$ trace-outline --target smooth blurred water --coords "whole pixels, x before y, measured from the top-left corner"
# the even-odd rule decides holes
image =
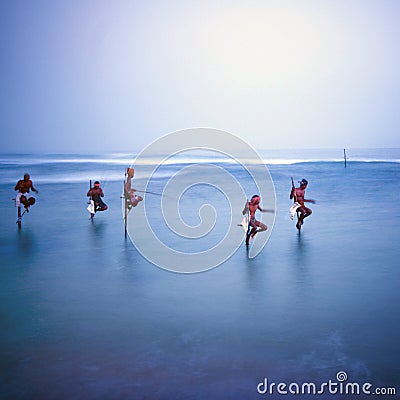
[[[1,248],[0,265],[0,398],[9,399],[260,399],[256,385],[266,377],[273,382],[321,382],[334,379],[338,370],[346,371],[351,382],[370,382],[375,386],[400,388],[399,338],[400,332],[399,241],[398,183],[400,179],[398,162],[350,162],[345,170],[342,163],[332,161],[269,165],[278,197],[276,222],[270,241],[258,257],[249,261],[244,246],[220,267],[204,273],[187,275],[166,272],[146,262],[124,236],[120,199],[124,167],[117,163],[82,163],[24,165],[20,159],[20,166],[1,166],[1,175],[16,181],[27,168],[40,192],[36,204],[24,219],[21,231],[16,228],[13,185],[3,180],[0,186]],[[291,177],[309,179],[307,197],[316,199],[312,216],[306,220],[300,237],[289,217]],[[92,224],[86,209],[87,182],[89,178],[102,180],[109,210],[97,216]],[[53,182],[54,173],[87,176],[86,180]]]

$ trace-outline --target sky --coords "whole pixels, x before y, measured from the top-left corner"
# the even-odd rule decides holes
[[[125,151],[139,151],[156,139],[170,132],[191,127],[213,127],[236,134],[258,149],[285,148],[400,147],[400,1],[382,0],[210,1],[165,1],[5,0],[0,3],[0,116],[1,152],[36,153],[87,153]]]

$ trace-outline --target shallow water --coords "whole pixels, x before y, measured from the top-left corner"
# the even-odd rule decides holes
[[[257,384],[265,378],[275,382],[325,382],[336,377],[338,371],[345,371],[352,382],[370,382],[376,387],[396,387],[400,393],[400,367],[398,338],[400,334],[399,289],[399,214],[397,210],[397,190],[399,178],[399,163],[352,161],[345,170],[339,162],[316,162],[269,166],[277,193],[277,215],[271,238],[261,254],[254,259],[248,259],[244,246],[220,267],[204,273],[186,275],[167,272],[148,263],[124,237],[120,200],[121,183],[106,177],[117,175],[121,165],[98,164],[98,175],[92,179],[102,179],[109,210],[96,216],[92,224],[86,209],[87,182],[46,183],[46,167],[40,164],[30,168],[32,179],[41,176],[37,203],[24,219],[21,231],[16,230],[12,184],[0,184],[2,230],[0,234],[0,332],[1,354],[0,397],[9,399],[253,399],[263,397],[257,393]],[[310,180],[307,197],[318,200],[299,237],[288,213],[291,175]],[[81,174],[90,166],[78,163],[62,167],[56,164],[57,171]],[[22,166],[14,172],[16,181],[24,171]],[[315,398],[353,398],[323,395]]]

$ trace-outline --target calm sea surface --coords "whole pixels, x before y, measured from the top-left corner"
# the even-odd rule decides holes
[[[187,275],[168,272],[147,262],[124,235],[120,198],[125,167],[134,160],[130,155],[0,155],[0,399],[210,399],[311,398],[307,396],[259,395],[257,385],[266,378],[271,382],[314,382],[318,384],[334,379],[339,371],[347,372],[348,382],[370,382],[374,388],[395,387],[400,399],[400,239],[398,203],[400,176],[400,149],[348,151],[350,159],[345,170],[340,150],[276,151],[261,152],[269,168],[276,189],[276,218],[271,237],[263,251],[255,259],[248,259],[244,245],[224,264],[208,272]],[[291,177],[309,179],[307,197],[317,201],[299,236],[289,216]],[[39,192],[37,203],[24,218],[22,229],[17,230],[13,185],[28,171]],[[92,224],[86,211],[89,180],[101,180],[109,210],[96,216]],[[154,185],[156,191],[187,159],[182,158],[164,168]],[[241,173],[234,165],[213,159],[239,178]],[[313,398],[364,398],[361,396],[324,394]],[[211,192],[207,199],[211,203],[223,201]],[[141,189],[140,166],[135,187]],[[241,221],[241,209],[236,220]]]

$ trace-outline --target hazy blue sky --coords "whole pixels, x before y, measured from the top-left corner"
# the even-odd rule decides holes
[[[197,126],[208,126],[230,131],[249,141],[255,148],[304,147],[400,147],[400,1],[369,0],[267,1],[92,1],[78,0],[54,1],[2,0],[0,4],[0,76],[1,81],[0,110],[1,152],[61,152],[136,151],[158,137],[175,130]]]

